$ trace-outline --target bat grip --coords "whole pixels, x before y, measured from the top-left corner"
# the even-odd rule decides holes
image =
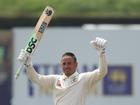
[[[17,80],[19,76],[21,71],[24,67],[24,63],[22,63],[19,67],[17,71],[16,72],[15,77]]]

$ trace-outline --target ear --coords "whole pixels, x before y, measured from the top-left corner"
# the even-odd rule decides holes
[[[76,68],[78,66],[78,62],[76,62],[75,64]]]

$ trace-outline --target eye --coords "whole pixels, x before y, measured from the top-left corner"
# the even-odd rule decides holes
[[[62,65],[66,65],[65,61],[63,64],[62,62]]]

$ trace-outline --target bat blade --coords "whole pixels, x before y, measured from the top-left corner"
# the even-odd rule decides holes
[[[25,51],[30,55],[28,56],[32,56],[32,55],[36,49],[42,37],[45,30],[47,29],[50,22],[54,13],[54,11],[52,7],[47,6],[44,10],[39,19],[37,23],[31,36],[30,37],[28,42],[25,48]],[[15,78],[17,79],[19,76],[21,71],[24,66],[24,64],[21,64],[17,71],[16,70]]]
[[[29,54],[33,54],[33,53],[38,45],[38,44],[42,37],[45,30],[46,29],[48,28],[48,24],[49,24],[52,17],[54,13],[53,9],[52,8],[47,6],[44,10],[37,23],[34,29],[34,31],[29,40],[27,45],[26,45],[25,49]]]
[[[47,30],[48,24],[49,24],[52,17],[54,13],[54,12],[53,8],[49,7],[48,5],[44,10],[37,23],[35,29],[35,33],[37,34],[37,38],[40,40],[43,33],[46,28]]]

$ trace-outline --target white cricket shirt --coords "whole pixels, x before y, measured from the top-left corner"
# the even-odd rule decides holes
[[[105,69],[101,70],[97,69],[91,72],[81,73],[76,72],[72,75],[69,77],[68,77],[64,75],[43,75],[39,74],[35,71],[33,67],[29,67],[27,71],[27,73],[30,79],[34,82],[40,86],[46,91],[51,91],[51,92],[53,95],[54,104],[57,105],[85,105],[85,99],[89,91],[91,91],[98,81],[102,79],[105,75],[107,72],[107,70]]]

